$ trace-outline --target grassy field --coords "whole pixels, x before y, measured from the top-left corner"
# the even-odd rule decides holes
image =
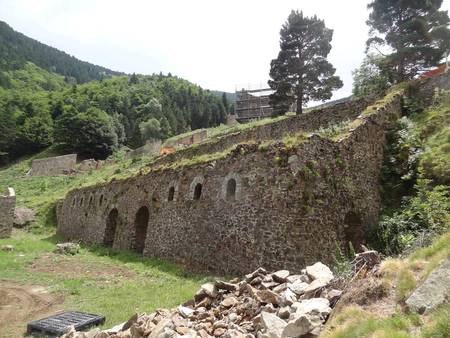
[[[174,307],[192,297],[200,285],[206,281],[208,277],[188,273],[179,267],[157,259],[144,258],[132,252],[112,251],[102,247],[83,247],[78,255],[66,256],[53,253],[57,239],[53,236],[38,235],[15,229],[12,238],[0,240],[0,246],[8,244],[15,246],[15,250],[11,252],[0,251],[0,285],[6,282],[21,285],[36,285],[44,287],[60,304],[45,310],[77,310],[106,315],[105,328],[126,320],[136,312],[150,312],[158,308],[167,308]],[[10,337],[14,337],[25,328],[26,322],[0,323],[3,334],[8,333]],[[38,311],[29,317],[24,317],[28,320],[40,318],[44,313]],[[29,312],[36,312],[29,308]],[[18,307],[20,312],[20,301]]]

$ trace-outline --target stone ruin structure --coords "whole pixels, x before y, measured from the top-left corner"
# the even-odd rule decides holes
[[[179,138],[177,138],[174,140],[166,142],[165,145],[167,147],[190,146],[191,145],[200,143],[207,139],[208,135],[206,130],[199,130],[193,132],[186,136]]]
[[[161,140],[156,140],[154,141],[147,141],[144,145],[140,147],[130,151],[125,154],[125,159],[130,159],[135,158],[146,155],[148,156],[152,156],[159,155],[162,144]]]
[[[32,161],[32,166],[30,174],[33,176],[53,176],[67,174],[73,172],[75,169],[77,158],[77,154],[68,154],[66,155],[46,158],[36,159]]]
[[[7,188],[4,194],[0,195],[0,238],[6,238],[10,237],[12,231],[14,220],[14,212],[16,200],[15,192],[13,188]]]
[[[337,244],[347,249],[350,241],[358,251],[367,230],[377,222],[380,207],[379,176],[382,163],[386,131],[394,120],[402,115],[402,93],[393,93],[375,104],[361,100],[347,102],[219,138],[162,157],[154,161],[148,172],[129,178],[70,191],[57,206],[58,233],[69,240],[79,240],[89,243],[98,243],[118,249],[126,249],[184,264],[191,267],[229,273],[244,273],[260,266],[273,270],[282,268],[297,272],[300,267],[318,261],[332,263]],[[321,128],[351,121],[335,138],[321,134]],[[183,165],[181,160],[211,153],[210,160]],[[281,141],[285,136],[301,137],[291,144]],[[428,94],[434,90],[433,84],[422,88]],[[450,81],[441,81],[445,86],[450,87]]]

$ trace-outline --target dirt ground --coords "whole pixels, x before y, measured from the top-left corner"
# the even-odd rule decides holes
[[[26,285],[22,285],[10,282],[0,280],[0,335],[2,338],[13,337],[21,337],[25,335],[27,322],[50,315],[62,310],[63,297],[48,293],[46,289],[40,286]]]
[[[112,265],[103,264],[101,265],[97,262],[82,261],[76,256],[67,256],[50,253],[42,256],[35,260],[27,269],[29,272],[41,272],[54,274],[68,278],[79,277],[87,277],[95,279],[113,278],[124,277],[128,278],[134,276],[133,271]]]

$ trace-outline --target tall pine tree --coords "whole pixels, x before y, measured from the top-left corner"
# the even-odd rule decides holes
[[[450,51],[450,31],[448,27],[450,22],[447,12],[439,10],[442,4],[442,0],[374,0],[368,6],[371,11],[367,23],[370,27],[370,37],[367,41],[367,48],[373,47],[378,50],[378,46],[389,46],[393,51],[385,57],[385,62],[388,66],[392,82],[399,82],[413,78],[420,70],[437,65]]]
[[[333,90],[342,87],[343,83],[335,74],[335,69],[327,60],[327,56],[331,50],[332,30],[325,27],[324,21],[315,17],[305,17],[302,12],[292,11],[280,32],[280,50],[277,59],[272,60],[271,65],[269,86],[276,91],[271,95],[271,103],[276,114],[280,114],[286,112],[290,105],[295,102],[297,114],[301,114],[304,105],[311,100],[326,100],[331,98]]]

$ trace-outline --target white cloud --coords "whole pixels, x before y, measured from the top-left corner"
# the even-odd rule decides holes
[[[346,85],[334,97],[348,96],[351,91],[351,71],[358,66],[363,57],[364,46],[368,30],[365,24],[368,14],[366,7],[368,0],[281,0],[277,1],[259,0],[245,1],[231,0],[227,1],[201,0],[192,1],[180,0],[149,1],[131,0],[125,1],[99,0],[0,0],[0,19],[5,21],[15,29],[33,38],[67,52],[81,59],[117,70],[147,74],[162,71],[178,75],[206,88],[233,91],[236,85],[263,84],[267,82],[270,60],[278,54],[279,30],[292,9],[302,10],[308,15],[316,14],[325,21],[327,27],[334,29],[333,47],[329,58]],[[445,0],[443,8],[448,9],[450,0]]]

